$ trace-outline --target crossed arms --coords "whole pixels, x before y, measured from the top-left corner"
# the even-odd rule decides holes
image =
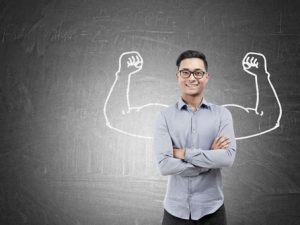
[[[232,119],[230,112],[226,109],[222,115],[219,133],[223,135],[215,137],[211,144],[210,149],[175,147],[173,144],[172,138],[168,130],[168,126],[164,116],[161,112],[157,118],[154,139],[154,148],[159,170],[162,175],[198,176],[199,174],[204,173],[212,169],[226,167],[230,167],[233,163],[236,151],[236,143],[234,135]]]

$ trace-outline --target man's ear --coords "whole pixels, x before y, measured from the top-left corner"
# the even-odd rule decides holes
[[[208,81],[210,77],[210,74],[208,73],[206,75]]]
[[[176,79],[178,82],[179,76],[178,71],[176,74]]]
[[[204,78],[205,78],[205,83],[208,83],[209,82],[209,78],[210,78],[209,74],[207,73]]]

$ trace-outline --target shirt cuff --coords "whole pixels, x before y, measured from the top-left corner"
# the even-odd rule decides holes
[[[186,148],[185,149],[185,156],[184,161],[185,161],[192,164],[193,157],[198,154],[199,154],[199,150],[197,151],[196,149]]]

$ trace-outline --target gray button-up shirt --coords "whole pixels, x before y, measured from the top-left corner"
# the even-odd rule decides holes
[[[197,220],[206,215],[214,212],[223,204],[224,200],[221,170],[222,167],[228,167],[232,165],[236,154],[236,144],[231,113],[224,107],[209,103],[204,100],[195,113],[181,98],[176,104],[164,110],[159,114],[156,122],[154,140],[154,149],[159,169],[162,175],[168,175],[168,184],[164,202],[165,209],[171,214],[179,218],[188,219],[190,215],[193,220]],[[223,135],[229,137],[231,142],[227,149],[213,150],[209,150],[214,139],[219,135]],[[173,148],[184,148],[186,151],[184,160],[173,158]]]

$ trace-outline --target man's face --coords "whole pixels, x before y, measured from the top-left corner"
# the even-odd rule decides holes
[[[177,79],[181,92],[182,96],[192,96],[196,97],[197,96],[202,95],[209,78],[208,73],[205,73],[203,77],[200,80],[198,77],[198,79],[194,77],[194,74],[189,74],[191,75],[187,78],[183,78],[180,74],[181,73],[177,72]],[[179,71],[184,70],[192,71],[191,72],[202,70],[200,71],[206,72],[205,66],[203,60],[202,60],[198,58],[189,58],[181,61],[178,72]]]

